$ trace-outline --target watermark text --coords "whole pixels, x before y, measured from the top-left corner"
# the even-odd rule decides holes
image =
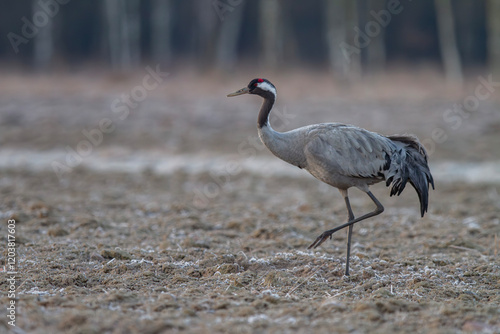
[[[7,222],[7,251],[6,268],[7,270],[6,275],[8,293],[7,294],[8,299],[7,312],[8,324],[11,326],[16,326],[16,277],[17,273],[16,252],[16,240],[15,236],[16,230],[16,221],[13,219],[9,219]]]

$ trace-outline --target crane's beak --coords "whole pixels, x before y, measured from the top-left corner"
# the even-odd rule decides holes
[[[231,97],[249,93],[249,88],[247,87],[245,87],[237,91],[227,95],[227,97]]]

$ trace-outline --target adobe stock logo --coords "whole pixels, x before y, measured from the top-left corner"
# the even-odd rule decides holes
[[[400,14],[404,8],[400,1],[401,0],[388,0],[386,4],[386,8],[376,12],[372,9],[369,14],[374,18],[365,24],[364,30],[361,30],[357,25],[353,29],[355,33],[352,44],[345,42],[341,42],[339,46],[348,63],[350,63],[353,54],[359,55],[362,49],[368,47],[373,39],[377,37],[382,32],[382,28],[386,28],[390,23],[393,16]],[[406,1],[410,2],[413,0],[408,0]]]
[[[451,129],[454,131],[459,129],[465,121],[478,110],[481,102],[490,98],[500,86],[500,81],[494,81],[492,73],[486,77],[480,76],[478,78],[478,84],[475,86],[474,93],[469,95],[463,99],[461,103],[455,103],[452,108],[449,108],[444,111],[442,118],[446,125],[444,128],[436,127],[431,131],[431,136],[421,141],[422,145],[426,148],[428,155],[431,156],[435,151],[437,145],[442,144],[450,138],[449,134]]]
[[[243,2],[243,0],[225,0],[228,2],[224,2],[219,0],[213,0],[212,5],[219,18],[221,22],[225,20],[227,12],[232,13],[236,7],[240,6]]]
[[[244,170],[244,165],[252,161],[256,160],[258,152],[266,149],[266,147],[260,139],[258,135],[253,135],[248,137],[237,146],[237,151],[239,155],[239,159],[231,160],[209,171],[209,175],[212,180],[199,187],[195,187],[194,191],[193,204],[198,208],[207,208],[212,200],[231,187],[231,181]],[[288,113],[286,107],[282,109],[274,108],[271,122],[277,124],[274,128],[278,131],[283,131],[286,127],[297,115]],[[265,169],[265,162],[260,161],[259,169]]]
[[[70,0],[39,0],[37,3],[40,9],[34,12],[31,21],[25,16],[20,19],[23,23],[20,34],[11,31],[6,35],[15,53],[19,53],[19,46],[22,44],[28,44],[30,40],[36,37],[41,29],[45,28],[58,13],[60,9],[60,5],[64,5],[70,2]]]
[[[99,120],[96,126],[88,130],[84,128],[81,132],[84,138],[79,141],[74,148],[68,145],[65,146],[65,158],[61,160],[54,160],[51,165],[55,173],[60,180],[83,162],[84,158],[90,156],[95,148],[99,147],[104,142],[105,136],[114,132],[117,124],[119,124],[127,119],[131,111],[137,109],[143,101],[147,99],[149,93],[158,88],[170,73],[161,70],[159,63],[154,70],[150,65],[145,68],[146,73],[143,77],[141,82],[133,87],[126,93],[122,93],[120,97],[113,100],[110,106],[110,115]]]

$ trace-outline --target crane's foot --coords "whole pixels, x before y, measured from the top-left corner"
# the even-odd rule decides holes
[[[333,232],[334,231],[330,230],[322,233],[308,248],[309,249],[316,248],[329,238],[331,239],[332,237]]]

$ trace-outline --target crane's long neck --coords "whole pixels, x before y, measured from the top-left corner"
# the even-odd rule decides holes
[[[259,129],[261,129],[265,126],[270,126],[269,123],[269,115],[273,106],[275,102],[275,96],[271,94],[267,95],[269,96],[264,97],[264,101],[261,107],[258,117],[258,125]]]
[[[303,168],[306,164],[306,159],[302,149],[304,145],[304,138],[300,131],[278,132],[272,128],[269,122],[269,115],[275,101],[275,96],[270,94],[264,98],[264,101],[260,110],[258,118],[258,133],[261,140],[268,149],[277,157],[293,165]]]

